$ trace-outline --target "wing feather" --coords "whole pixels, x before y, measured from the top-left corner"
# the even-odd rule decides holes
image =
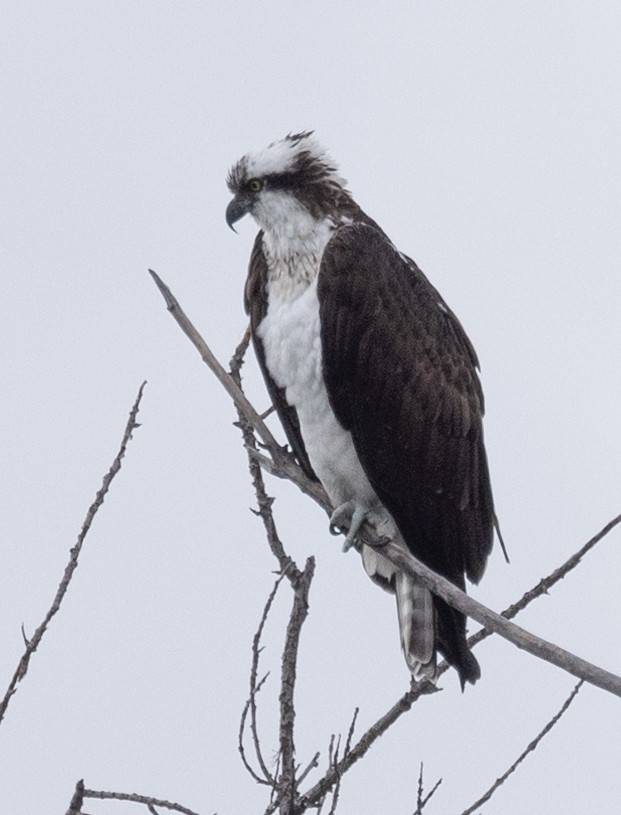
[[[381,230],[364,224],[352,224],[339,228],[324,251],[318,280],[324,373],[331,405],[339,421],[350,431],[363,467],[375,491],[394,518],[408,546],[416,556],[463,588],[465,574],[476,583],[482,576],[493,539],[494,511],[482,429],[484,407],[476,354],[459,321],[413,261],[397,252]],[[438,621],[440,639],[452,638],[453,612],[446,606]],[[458,615],[456,625],[464,630],[465,622]],[[461,658],[475,660],[467,651]]]

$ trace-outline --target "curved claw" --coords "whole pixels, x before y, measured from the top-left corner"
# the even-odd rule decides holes
[[[346,552],[354,546],[357,534],[367,515],[368,507],[361,504],[357,504],[353,501],[348,501],[335,509],[331,516],[329,529],[332,535],[346,534],[346,538],[343,546],[343,552]]]

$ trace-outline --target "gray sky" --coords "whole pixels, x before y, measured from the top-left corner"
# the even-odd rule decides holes
[[[0,686],[6,687],[22,650],[20,624],[31,634],[49,605],[88,506],[115,452],[140,381],[148,379],[138,430],[120,475],[96,520],[72,587],[0,729],[0,813],[64,812],[79,777],[90,787],[141,792],[182,802],[206,815],[262,811],[265,795],[245,774],[235,749],[239,716],[246,697],[249,645],[274,576],[259,522],[247,509],[254,503],[231,406],[170,317],[145,270],[156,268],[224,361],[246,327],[241,295],[254,228],[247,220],[233,236],[224,223],[226,171],[241,154],[298,129],[313,128],[335,158],[358,201],[421,266],[460,317],[479,353],[487,402],[486,436],[498,511],[512,559],[508,568],[497,550],[475,597],[499,610],[515,600],[620,511],[620,372],[621,8],[615,2],[317,2],[306,6],[284,2],[7,2],[0,12],[2,290],[5,302],[0,330],[2,469],[0,496]],[[444,778],[429,815],[460,813],[506,769],[567,696],[574,680],[498,639],[476,649],[484,679],[462,696],[454,672],[441,680],[443,693],[418,704],[345,779],[340,813],[412,813],[420,761],[430,784]],[[366,728],[408,687],[392,601],[368,582],[354,553],[343,557],[322,513],[288,485],[271,482],[281,537],[300,564],[312,552],[319,559],[300,659],[298,761],[326,751],[331,732],[346,731],[355,705]],[[618,700],[587,686],[557,729],[483,811],[508,815],[618,811],[621,710]],[[520,624],[620,674],[618,582],[621,559],[616,531],[560,586],[520,617]],[[268,756],[277,746],[275,707],[283,622],[289,605],[283,593],[269,627],[262,665],[275,673],[263,693],[261,724]],[[260,408],[268,406],[253,360],[247,363],[247,385]],[[88,802],[91,813],[135,813],[136,805]]]

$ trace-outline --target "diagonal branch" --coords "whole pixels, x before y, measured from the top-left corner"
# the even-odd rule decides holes
[[[259,415],[240,389],[231,376],[222,366],[183,310],[169,288],[153,270],[149,269],[150,273],[165,301],[168,310],[199,352],[202,358],[231,397],[236,405],[244,414],[255,428],[266,445],[278,447],[277,442]]]
[[[413,683],[411,689],[364,734],[346,756],[304,795],[298,801],[295,811],[299,813],[321,801],[345,771],[364,755],[374,741],[388,729],[422,695],[432,692],[436,689],[427,682]],[[306,478],[293,456],[272,440],[266,439],[256,421],[257,412],[250,405],[250,411],[231,394],[240,412],[252,428],[256,429],[262,440],[267,456],[255,444],[245,444],[250,459],[272,475],[292,481],[326,511],[330,512],[331,508],[324,491],[315,483]],[[500,616],[490,612],[491,617],[482,623],[488,627],[469,638],[471,647],[492,633],[501,633],[511,640],[510,632],[519,635],[512,641],[519,647],[528,649],[521,636],[533,638],[528,633],[516,626],[510,629],[502,627],[505,623],[571,571],[589,550],[621,521],[621,515],[614,520],[556,571],[543,580]],[[583,676],[579,671],[595,672],[588,680],[618,694],[620,678],[594,667],[559,648],[552,655],[552,663],[558,656],[569,658],[569,665],[577,668],[576,675]],[[187,319],[172,296],[167,287],[154,275],[171,311],[204,358],[202,346],[206,346],[202,338],[198,342],[182,321]],[[434,591],[461,610],[481,621],[481,617],[460,605],[461,600],[471,600],[446,580],[444,588],[456,592],[450,600],[438,586],[443,580],[430,572],[440,582]],[[366,524],[363,542],[375,545],[383,543],[382,538]],[[547,659],[551,654],[544,654],[547,647],[555,649],[551,644],[534,637],[536,655]],[[410,563],[401,565],[407,572],[409,568],[426,584],[418,569],[423,564],[417,564],[412,557]],[[393,554],[397,559],[409,556],[398,547]],[[445,663],[438,668],[440,674],[448,670]],[[227,383],[216,373],[219,380],[230,393]],[[272,803],[266,812],[273,812],[276,807]],[[479,610],[490,611],[477,603]],[[612,688],[605,687],[608,681],[612,682]],[[384,553],[391,557],[384,546]],[[240,365],[243,350],[238,361]]]
[[[596,666],[556,645],[536,636],[489,609],[460,590],[449,581],[435,573],[398,544],[389,540],[382,547],[381,551],[393,564],[406,573],[419,579],[427,588],[452,606],[509,641],[513,644],[577,677],[618,696],[621,696],[621,677]]]
[[[420,682],[412,681],[411,689],[407,692],[379,719],[360,737],[358,741],[336,765],[329,768],[323,777],[301,796],[295,811],[298,815],[317,805],[351,767],[364,756],[373,743],[391,727],[400,716],[409,711],[412,706],[421,696],[435,693],[440,691],[431,683],[424,680]]]
[[[379,737],[383,735],[401,716],[409,711],[414,703],[422,696],[436,690],[434,686],[427,682],[413,682],[411,688],[381,717],[365,733],[351,751],[349,755],[340,762],[337,768],[331,768],[303,797],[302,801],[308,801],[309,805],[320,800],[336,783],[340,774],[345,772],[366,753]],[[621,522],[621,514],[611,521],[576,553],[547,577],[540,581],[537,586],[525,593],[521,599],[501,613],[508,619],[516,615],[544,593],[575,567],[581,558]],[[484,628],[469,637],[468,644],[471,648],[493,633],[492,629]],[[444,660],[438,667],[437,674],[438,678],[451,667]]]
[[[101,506],[114,478],[121,468],[121,464],[133,432],[139,425],[136,420],[146,381],[139,388],[138,394],[129,415],[119,450],[108,472],[104,477],[102,484],[96,496],[87,513],[76,543],[70,551],[70,557],[53,601],[44,619],[29,640],[24,637],[26,647],[4,697],[0,703],[0,724],[3,719],[9,703],[17,688],[18,683],[24,678],[28,670],[31,656],[37,649],[44,635],[51,620],[59,610],[76,568],[82,547],[99,507]]]
[[[469,807],[460,814],[462,815],[471,815],[490,799],[494,793],[507,779],[517,768],[527,755],[535,750],[541,741],[557,723],[567,710],[577,695],[583,684],[582,679],[574,688],[558,712],[545,726],[535,738],[531,741],[527,747],[518,758],[504,774],[498,778],[490,788],[475,802]]]
[[[609,522],[595,535],[564,563],[549,575],[541,580],[535,587],[525,593],[521,599],[506,610],[502,615],[508,619],[513,618],[529,604],[533,599],[547,593],[557,583],[579,564],[584,556],[611,531],[621,522],[621,514]]]

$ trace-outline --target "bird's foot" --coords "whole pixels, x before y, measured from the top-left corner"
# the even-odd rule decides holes
[[[368,508],[353,501],[348,501],[335,508],[330,519],[330,530],[331,534],[336,535],[343,534],[347,530],[346,538],[343,547],[343,552],[347,552],[354,544],[356,536],[367,516]]]

